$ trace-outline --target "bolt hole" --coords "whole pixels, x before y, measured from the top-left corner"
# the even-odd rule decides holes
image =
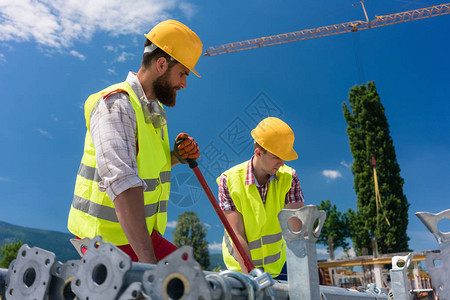
[[[303,225],[302,221],[296,216],[293,216],[288,219],[288,227],[291,232],[296,234],[300,233],[301,229],[302,229]]]
[[[450,233],[450,219],[441,219],[437,224],[437,229],[443,233],[448,234]]]
[[[22,257],[25,257],[27,253],[24,249],[21,253]]]
[[[126,268],[125,267],[125,262],[123,261],[122,260],[119,264],[119,268],[122,269]]]
[[[46,259],[45,261],[45,265],[48,266],[50,263],[50,259]]]
[[[154,276],[153,275],[149,275],[148,277],[148,281],[151,282],[155,281],[154,280]]]
[[[107,277],[107,269],[105,265],[103,264],[99,264],[95,266],[92,273],[92,280],[98,285],[100,285],[104,283]]]
[[[396,262],[396,266],[400,268],[404,267],[406,263],[404,260],[399,260]]]
[[[27,288],[31,287],[34,283],[36,278],[36,271],[33,269],[35,268],[28,268],[24,273],[23,277],[23,281]]]
[[[183,297],[184,293],[184,285],[182,281],[178,278],[172,278],[168,283],[166,287],[166,291],[168,296],[169,296],[169,299],[173,299],[175,300],[180,299]]]
[[[14,294],[14,289],[11,288],[9,291],[9,293],[12,297]]]

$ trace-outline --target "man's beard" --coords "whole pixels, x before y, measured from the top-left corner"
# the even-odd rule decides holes
[[[156,97],[161,103],[169,107],[174,107],[176,103],[176,91],[174,87],[170,84],[168,79],[169,77],[170,70],[171,69],[167,70],[165,74],[156,79],[153,85],[153,89]]]

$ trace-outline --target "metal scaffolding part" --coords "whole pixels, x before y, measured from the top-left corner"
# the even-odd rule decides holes
[[[256,268],[247,274],[232,271],[212,272],[203,270],[194,258],[193,249],[187,246],[182,247],[156,264],[135,263],[117,247],[103,241],[101,237],[95,237],[86,248],[84,255],[80,260],[70,260],[64,263],[57,261],[55,255],[48,251],[23,245],[20,249],[16,259],[11,263],[9,269],[0,269],[0,297],[3,289],[5,299],[36,300],[94,300],[98,299],[129,300],[185,299],[200,300],[249,300],[253,299],[264,300],[294,300],[298,299],[307,300],[316,299],[329,300],[358,299],[388,299],[388,295],[384,294],[374,284],[363,290],[357,290],[319,285],[317,258],[315,244],[320,234],[325,218],[325,212],[318,210],[316,206],[310,205],[297,210],[282,210],[279,215],[283,235],[286,241],[286,246],[289,282],[285,281],[275,280],[268,274]],[[405,271],[412,259],[411,255],[398,258],[406,263],[402,270],[395,261],[391,275],[395,300],[408,299],[409,286]],[[440,276],[441,281],[435,281],[439,289],[441,300],[446,298],[448,272],[436,268],[434,276]],[[446,267],[450,255],[442,256],[444,250],[449,251],[447,236],[438,234],[442,252],[440,258]],[[291,218],[298,218],[302,223],[302,229],[298,232],[293,232],[288,225]],[[441,214],[436,221],[432,216],[432,221],[436,223],[448,214]]]
[[[448,14],[450,14],[450,3],[439,5],[408,11],[388,15],[376,16],[374,20],[369,22],[366,14],[366,21],[359,20],[332,25],[320,27],[293,32],[275,35],[226,44],[219,46],[209,48],[203,55],[210,56],[234,52],[269,46],[291,42],[327,36],[379,27],[432,17]]]
[[[391,282],[391,290],[393,291],[394,299],[397,300],[409,300],[411,296],[409,285],[410,287],[407,271],[410,265],[412,258],[412,252],[406,256],[394,256],[392,259],[392,269],[390,270]],[[398,265],[403,262],[402,266]]]
[[[300,299],[307,300],[320,299],[319,279],[318,270],[316,246],[316,242],[318,239],[326,217],[326,212],[318,210],[317,206],[309,205],[296,210],[285,209],[281,210],[278,216],[282,231],[286,244],[286,256],[288,268],[289,294],[289,299],[294,300]],[[291,218],[298,218],[302,224],[302,229],[298,232],[293,232],[290,228],[288,223]],[[313,228],[316,220],[318,220],[317,228]]]
[[[426,212],[417,212],[416,215],[424,224],[435,237],[439,245],[440,253],[431,253],[427,255],[426,262],[426,266],[429,272],[433,286],[439,298],[443,300],[450,299],[450,232],[443,233],[438,229],[437,225],[442,219],[450,220],[450,208],[437,214],[434,214]]]
[[[49,294],[52,295],[52,300],[60,300],[75,299],[75,295],[72,290],[71,284],[76,275],[77,274],[80,262],[79,260],[70,260],[63,264],[63,263],[57,261],[52,267],[49,273],[53,276],[52,279]]]
[[[25,244],[20,247],[18,254],[15,260],[11,262],[8,271],[9,275],[6,280],[6,287],[7,287],[5,295],[7,299],[11,299],[26,300],[43,299],[47,296],[50,284],[51,275],[50,271],[56,259],[56,257],[54,253],[38,248],[31,248]]]
[[[158,300],[169,299],[197,299],[208,300],[212,299],[211,294],[200,265],[194,258],[193,249],[187,246],[183,246],[159,262],[153,270],[146,271],[143,276],[143,287],[145,292],[152,299]]]
[[[321,298],[316,299],[329,300],[336,300],[369,299],[388,299],[388,295],[382,294],[379,290],[375,291],[370,289],[364,291],[337,287],[331,286],[320,286]]]
[[[81,260],[75,277],[71,283],[71,288],[74,293],[82,299],[98,300],[107,299],[115,299],[121,290],[124,280],[125,274],[131,267],[131,260],[129,256],[110,243],[106,243],[98,236],[91,241],[86,252]]]

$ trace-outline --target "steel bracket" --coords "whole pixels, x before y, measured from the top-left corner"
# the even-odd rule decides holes
[[[71,283],[72,292],[81,299],[97,300],[110,299],[116,299],[122,288],[125,274],[131,267],[131,258],[126,254],[111,243],[104,242],[100,236],[96,236],[89,245],[86,252],[81,260],[76,276]]]
[[[142,280],[145,293],[152,299],[158,300],[169,299],[195,299],[210,300],[212,295],[199,263],[195,261],[192,248],[188,246],[183,246],[160,261],[158,263],[154,269],[145,271]]]
[[[410,285],[407,273],[409,267],[412,260],[413,255],[414,254],[410,253],[406,256],[394,256],[392,259],[392,269],[390,270],[391,282],[391,289],[393,293],[394,299],[399,300],[409,300],[411,297],[409,285]],[[399,266],[399,262],[403,262],[401,261],[405,262],[403,266]]]
[[[295,300],[299,299],[306,300],[320,299],[320,294],[316,246],[315,244],[318,239],[326,217],[326,212],[318,210],[317,206],[309,205],[298,209],[285,209],[281,210],[278,216],[282,231],[286,244],[286,251],[288,270],[289,296],[290,300]],[[299,232],[293,232],[290,228],[288,223],[289,219],[294,217],[299,219],[303,225]],[[314,229],[316,219],[318,222]]]
[[[434,214],[426,212],[417,212],[416,215],[434,236],[439,244],[440,249],[440,253],[429,253],[426,258],[426,265],[427,269],[430,273],[432,284],[437,294],[440,299],[450,299],[450,280],[449,282],[450,274],[450,232],[442,233],[437,227],[437,225],[440,221],[445,219],[450,220],[450,208],[437,214]]]
[[[6,299],[32,300],[39,299],[44,299],[48,296],[48,292],[51,280],[51,275],[50,271],[56,259],[55,253],[50,252],[36,247],[30,248],[27,244],[23,244],[19,250],[16,258],[10,265],[8,271],[9,275],[6,279],[6,284],[7,288],[6,293]]]

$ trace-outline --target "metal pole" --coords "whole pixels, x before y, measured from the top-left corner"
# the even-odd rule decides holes
[[[391,282],[391,289],[393,292],[395,300],[409,300],[411,295],[410,294],[410,285],[407,273],[413,254],[411,253],[406,256],[394,256],[392,259],[392,269],[390,270]],[[405,262],[403,266],[398,266],[401,261]]]
[[[289,298],[292,300],[313,300],[320,299],[320,295],[318,269],[316,247],[315,243],[318,239],[326,217],[325,211],[319,211],[315,205],[309,205],[296,210],[286,209],[281,210],[278,216],[281,225],[282,233],[286,243],[286,250],[289,287]],[[293,232],[290,228],[288,222],[291,217],[297,217],[302,223],[302,228],[300,232]],[[313,227],[316,220],[318,220],[318,224],[316,228]]]

